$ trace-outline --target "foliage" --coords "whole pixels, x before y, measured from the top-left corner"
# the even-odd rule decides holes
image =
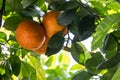
[[[0,23],[1,27],[0,32],[0,80],[94,80],[97,75],[97,79],[104,80],[119,80],[120,78],[120,73],[119,75],[120,67],[120,12],[120,5],[119,0],[1,0],[0,3]],[[42,22],[42,19],[45,13],[46,13],[51,10],[54,10],[61,11],[61,13],[58,17],[57,19],[58,23],[67,27],[68,29],[68,34],[65,36],[61,35],[62,31],[54,35],[49,41],[47,49],[46,55],[39,55],[31,51],[22,48],[17,42],[15,38],[15,31],[17,27],[18,24],[24,20],[28,20],[30,19],[34,20],[38,22]],[[87,50],[87,45],[84,45],[82,42],[87,40],[92,37],[91,48],[90,46],[91,50]]]

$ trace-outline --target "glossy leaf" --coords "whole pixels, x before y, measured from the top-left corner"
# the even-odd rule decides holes
[[[102,49],[102,51],[105,55],[106,58],[109,59],[116,55],[118,47],[118,45],[114,37],[114,34],[108,34],[105,39],[104,42]],[[112,46],[111,47],[111,45],[112,45]]]
[[[66,26],[70,24],[73,20],[75,16],[75,9],[71,10],[69,10],[62,13],[58,16],[57,20],[59,24]]]
[[[29,16],[33,16],[38,17],[39,16],[43,16],[43,13],[38,6],[32,5],[27,7],[22,11],[22,15]]]
[[[114,37],[114,39],[115,37],[118,42],[119,44],[120,42],[120,34],[119,36],[120,32],[120,29],[117,30],[112,33]]]
[[[103,55],[99,52],[95,53],[93,53],[91,58],[86,61],[85,65],[89,72],[96,74],[97,74],[101,71],[99,70],[97,70],[97,66],[103,61],[104,61]]]
[[[58,1],[50,3],[49,8],[49,9],[56,10],[68,10],[73,9],[77,7],[78,7],[78,5],[76,1],[67,1],[59,2],[61,1],[57,2]],[[71,7],[71,5],[72,5],[72,6]]]
[[[91,74],[85,71],[81,71],[83,72],[80,72],[73,77],[72,80],[91,80],[89,79],[93,76]]]
[[[105,18],[103,18],[105,19],[101,21],[99,25],[98,25],[96,29],[96,33],[94,33],[93,38],[94,38],[92,44],[92,50],[96,50],[97,48],[102,46],[103,42],[104,38],[105,40],[106,35],[113,31],[113,29],[116,29],[116,26],[120,20],[120,16],[118,12],[117,14],[113,14],[108,16]],[[98,37],[98,35],[99,35],[99,36]]]
[[[22,18],[18,16],[12,16],[8,18],[5,20],[5,21],[4,25],[3,25],[6,29],[11,31],[15,31],[18,25],[22,20],[23,22],[23,18]]]
[[[111,68],[117,66],[120,61],[120,54],[118,52],[115,56],[108,60],[103,62],[99,65],[98,66],[97,68],[100,69],[104,69]]]
[[[36,3],[36,0],[22,0],[22,3],[21,1],[23,8],[25,8]]]
[[[72,46],[70,52],[71,50],[71,54],[75,61],[81,64],[84,64],[88,58],[89,59],[91,57],[89,53],[86,51],[84,46],[80,43],[72,43]]]
[[[76,61],[77,62],[81,64],[84,64],[85,58],[84,50],[83,49],[79,44],[75,43],[73,43],[71,48],[71,52],[72,56]]]
[[[117,67],[114,67],[106,70],[108,71],[106,73],[102,75],[101,80],[108,80],[106,79],[111,80],[115,73],[117,69]]]
[[[85,63],[90,57],[91,59],[91,54],[90,53],[82,43],[78,42],[78,43],[83,49],[85,53],[84,52],[85,56]]]
[[[68,27],[71,33],[76,34],[79,32],[79,26],[80,20],[80,16],[76,15],[74,18],[74,19],[71,24],[68,25]]]
[[[95,27],[96,29],[95,22],[95,15],[89,14],[91,15],[86,15],[86,16],[82,18],[79,24],[79,38],[81,41],[86,39],[91,36],[94,31],[95,33]]]
[[[12,73],[17,76],[19,75],[21,66],[21,62],[18,56],[14,55],[11,55],[11,57],[9,59],[10,64],[12,69]]]
[[[61,32],[59,33],[58,33],[52,36],[48,43],[48,45],[46,55],[51,56],[49,55],[55,54],[61,50],[63,46],[64,42],[64,37],[62,36],[62,32]]]

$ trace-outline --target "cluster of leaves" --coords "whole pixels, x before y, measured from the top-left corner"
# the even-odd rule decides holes
[[[4,8],[1,8],[2,13],[0,19],[3,19],[4,21],[3,27],[11,32],[10,33],[10,34],[4,32],[0,32],[0,78],[3,79],[7,79],[8,80],[15,76],[12,75],[18,76],[19,79],[24,80],[45,80],[45,73],[46,73],[46,79],[49,80],[59,79],[62,80],[89,80],[94,78],[94,76],[98,76],[100,80],[115,80],[119,79],[119,73],[120,69],[119,65],[120,61],[120,30],[119,26],[120,20],[120,15],[119,11],[120,7],[119,0],[115,1],[116,0],[100,0],[102,1],[94,0],[86,0],[84,4],[81,0],[26,0],[2,0],[7,2],[4,4],[0,1],[0,5],[5,5]],[[35,19],[35,17],[37,21],[41,21],[43,16],[48,10],[55,10],[63,12],[57,18],[59,24],[66,26],[69,30],[68,33],[65,38],[61,33],[63,32],[60,32],[54,35],[49,41],[47,50],[46,55],[50,57],[42,64],[38,60],[42,58],[38,55],[32,54],[33,52],[28,51],[20,47],[16,41],[14,35],[17,25],[22,21],[28,19]],[[78,64],[74,65],[67,74],[69,62],[68,61],[66,65],[61,65],[60,63],[62,62],[61,57],[59,57],[60,59],[57,63],[55,59],[54,54],[58,53],[61,49],[64,49],[70,52],[73,58]],[[91,51],[88,51],[84,45],[81,42],[91,37],[92,37],[93,39],[91,45]],[[45,71],[42,69],[41,65],[46,65],[44,66],[48,68]],[[77,70],[77,74],[73,74],[72,70]],[[66,57],[62,57],[63,60],[65,58],[64,62],[68,59]],[[72,33],[74,37],[72,38],[71,39],[70,33]],[[69,46],[69,42],[71,42],[70,48]],[[64,47],[64,41],[66,45]],[[28,54],[31,53],[32,55]],[[59,63],[56,65],[54,64]]]

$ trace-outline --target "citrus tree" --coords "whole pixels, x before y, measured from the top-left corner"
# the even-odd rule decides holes
[[[120,69],[120,35],[120,5],[119,0],[0,0],[0,27],[1,25],[0,32],[0,80],[120,80],[120,75],[119,73]],[[88,39],[92,39],[91,42],[87,43]],[[83,40],[86,44],[83,44]]]

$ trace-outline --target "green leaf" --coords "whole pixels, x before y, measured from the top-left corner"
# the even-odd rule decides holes
[[[22,3],[21,1],[23,8],[25,8],[36,3],[38,1],[34,0],[22,0]]]
[[[19,44],[15,41],[13,40],[9,40],[8,43],[10,47],[10,48],[14,48],[15,49],[19,48]]]
[[[82,43],[78,42],[80,44],[78,45],[82,45],[81,46],[84,50],[85,54],[84,52],[85,56],[85,63],[90,57],[91,59],[91,55],[84,45]]]
[[[120,53],[117,53],[115,56],[108,60],[103,62],[99,65],[98,64],[97,69],[104,69],[111,68],[117,66],[120,61]]]
[[[32,80],[36,80],[37,78],[36,74],[36,70],[30,65],[27,63],[22,61],[21,64],[21,68],[20,72],[21,80],[23,79],[24,80],[24,78],[28,78],[28,79]],[[25,80],[26,80],[27,79],[25,79]]]
[[[80,16],[79,15],[75,15],[74,19],[71,24],[68,25],[68,27],[71,33],[75,34],[78,33],[79,29]]]
[[[54,68],[58,65],[56,65],[57,60],[55,55],[52,55],[52,57],[51,55],[45,63],[45,65],[49,67],[50,68]]]
[[[38,61],[40,60],[36,60],[38,59],[32,56],[28,55],[27,57],[29,60],[28,64],[29,63],[35,70],[36,68],[36,73],[37,79],[31,79],[34,80],[45,80],[45,73],[41,66],[40,62]]]
[[[0,8],[2,5],[2,1],[0,1]]]
[[[65,11],[58,16],[57,20],[59,24],[66,26],[70,24],[73,20],[75,16],[75,10],[77,9],[71,9],[73,10],[69,10]]]
[[[58,58],[60,59],[58,59],[60,64],[63,65],[69,65],[71,61],[70,54],[66,52],[62,52],[62,54],[61,52]]]
[[[119,43],[120,43],[120,34],[119,36],[120,32],[120,29],[117,30],[112,33],[115,38],[116,38]]]
[[[120,78],[120,68],[119,66],[116,72],[115,72],[111,80],[119,80]]]
[[[37,5],[41,6],[40,7],[40,8],[44,5],[45,1],[46,0],[37,0]]]
[[[12,16],[8,18],[5,20],[5,21],[4,25],[3,25],[6,29],[14,32],[16,29],[18,25],[22,20],[23,22],[23,18],[22,18],[18,16]]]
[[[26,7],[22,12],[23,15],[28,16],[33,16],[38,17],[39,16],[43,16],[43,13],[38,6],[34,5],[33,5]]]
[[[98,48],[102,46],[103,42],[103,40],[104,40],[106,35],[113,31],[115,28],[116,30],[116,24],[117,26],[120,20],[120,14],[118,13],[116,14],[114,14],[110,15],[103,19],[97,27],[96,29],[96,33],[94,33],[93,38],[92,46],[92,50],[96,50]],[[98,35],[99,35],[99,36],[98,37]]]
[[[66,71],[65,72],[64,67],[57,66],[55,69],[50,69],[46,70],[46,72],[48,75],[47,80],[52,80],[50,79],[55,80],[68,80],[68,75]]]
[[[118,47],[117,43],[114,37],[114,34],[112,33],[110,34],[108,34],[105,39],[104,42],[102,49],[101,49],[103,53],[104,53],[106,58],[109,59],[116,55]],[[112,45],[112,46],[111,47],[111,45]]]
[[[0,75],[4,75],[5,73],[5,68],[4,64],[0,64]],[[0,54],[0,56],[1,56],[1,55]]]
[[[93,8],[98,14],[102,16],[106,16],[107,15],[107,11],[106,8],[102,2],[98,1],[92,1],[90,2],[93,7]],[[97,5],[96,6],[96,4],[97,4]]]
[[[85,66],[84,66],[80,64],[76,64],[74,65],[69,69],[72,70],[85,70]]]
[[[46,55],[51,56],[49,55],[55,54],[61,50],[63,46],[64,42],[64,38],[62,34],[62,32],[58,32],[58,33],[52,36],[49,41],[48,44]]]
[[[0,32],[0,39],[2,39],[6,41],[7,40],[7,36],[6,33],[2,32]]]
[[[24,56],[27,55],[29,51],[30,50],[22,49],[24,48],[20,49],[17,49],[16,54],[17,55],[22,57],[22,58],[26,57]]]
[[[107,73],[103,74],[101,78],[101,80],[111,80],[115,73],[117,69],[117,67],[112,67],[114,68],[107,69]]]
[[[80,63],[84,64],[86,61],[87,60],[92,57],[91,56],[90,54],[82,43],[78,42],[79,43],[72,43],[71,52],[72,55],[75,60],[79,63]]]
[[[94,31],[95,33],[95,27],[96,29],[95,22],[95,15],[90,14],[88,15],[87,15],[81,19],[81,20],[79,24],[79,30],[78,28],[79,32],[79,40],[81,40],[81,41],[86,39],[91,36]]]
[[[12,9],[14,10],[18,10],[23,9],[22,7],[21,0],[7,0],[7,2]]]
[[[107,4],[107,8],[111,9],[115,11],[119,11],[120,9],[120,5],[117,1],[113,1],[115,2],[111,2],[108,6]]]
[[[84,50],[83,49],[80,45],[76,43],[72,43],[71,52],[72,56],[76,62],[81,63],[79,64],[84,64],[85,58]]]
[[[21,66],[21,62],[18,56],[14,55],[11,55],[11,57],[9,59],[10,64],[12,69],[12,73],[17,76],[19,75]]]
[[[89,79],[93,76],[91,74],[85,71],[81,71],[83,72],[80,72],[73,77],[72,80],[91,80]]]
[[[95,53],[93,53],[91,58],[86,61],[85,65],[88,71],[92,73],[97,74],[101,71],[99,70],[97,70],[97,66],[103,61],[104,61],[103,55],[99,52]]]
[[[77,7],[78,7],[78,5],[76,1],[66,1],[62,2],[58,1],[60,2],[57,1],[55,2],[50,3],[48,7],[50,8],[48,9],[56,10],[60,10],[58,11],[63,10],[68,10],[73,9]]]

